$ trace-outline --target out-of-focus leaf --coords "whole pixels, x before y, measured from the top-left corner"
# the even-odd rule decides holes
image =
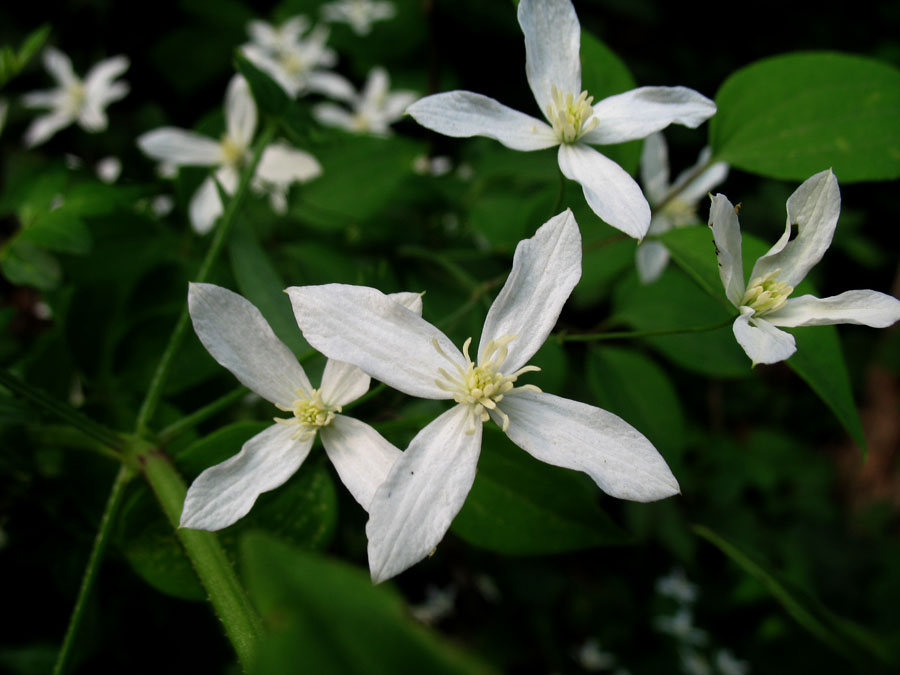
[[[598,504],[601,493],[589,478],[576,472],[542,463],[515,445],[500,431],[487,424],[484,429],[483,445],[475,482],[462,509],[452,524],[452,531],[473,545],[506,554],[523,555],[558,553],[602,546],[626,545],[630,539],[606,514]]]
[[[241,550],[242,568],[252,600],[272,630],[261,646],[258,660],[252,671],[254,675],[277,675],[300,672],[372,675],[404,673],[489,673],[487,667],[410,619],[403,599],[387,585],[373,586],[366,573],[345,563],[293,548],[266,536],[253,532],[244,538]]]
[[[91,247],[91,235],[85,223],[70,210],[61,208],[41,214],[35,220],[19,233],[19,239],[26,241],[50,251],[78,254],[87,253]]]
[[[291,103],[290,99],[284,89],[267,74],[261,70],[238,51],[235,56],[236,66],[241,75],[245,78],[250,87],[254,99],[259,109],[264,113],[274,117],[280,117]]]
[[[57,286],[61,278],[61,271],[59,263],[53,256],[34,244],[17,237],[8,242],[0,251],[0,268],[5,276],[11,283],[19,285],[28,285],[43,290],[50,290]]]
[[[51,25],[45,24],[28,35],[17,52],[7,45],[0,49],[0,87],[4,86],[13,78],[17,76],[44,44],[51,31]]]
[[[716,157],[744,170],[775,178],[804,180],[815,173],[831,167],[842,183],[862,181],[896,179],[900,174],[900,71],[885,63],[853,55],[831,52],[815,52],[783,55],[756,62],[732,74],[721,87],[716,97],[717,113],[710,121],[710,144]]]
[[[692,528],[695,533],[715,546],[748,574],[761,583],[782,606],[800,625],[825,644],[857,664],[858,672],[866,672],[868,660],[874,658],[884,663],[896,665],[897,655],[879,638],[857,624],[834,614],[816,599],[773,570],[766,564],[707,527],[695,524]]]

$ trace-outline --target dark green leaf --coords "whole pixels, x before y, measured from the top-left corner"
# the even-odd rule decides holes
[[[48,290],[56,287],[61,278],[61,269],[59,263],[53,256],[34,244],[15,236],[0,251],[0,268],[7,279],[13,284],[33,286],[42,290]]]
[[[30,224],[20,232],[19,239],[27,241],[50,251],[78,254],[85,254],[91,249],[91,238],[90,233],[85,223],[70,210],[66,208],[60,208],[40,215]]]

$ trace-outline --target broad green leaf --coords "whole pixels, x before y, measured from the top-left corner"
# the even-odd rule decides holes
[[[254,99],[260,111],[273,117],[280,117],[292,102],[282,87],[266,73],[261,70],[254,64],[238,51],[235,55],[235,63],[238,71],[245,79],[249,85]]]
[[[17,57],[20,68],[27,64],[37,53],[43,46],[50,34],[52,27],[48,24],[44,24],[35,30],[27,36],[19,50]]]
[[[303,338],[292,312],[289,300],[284,292],[286,285],[270,261],[268,256],[255,237],[250,227],[237,227],[232,234],[229,246],[231,265],[240,293],[256,306],[262,313],[278,337],[297,354],[309,350],[310,346]]]
[[[595,404],[620,416],[641,432],[657,447],[678,452],[684,445],[685,423],[678,395],[667,373],[647,356],[635,350],[609,346],[596,346],[589,353],[587,380],[596,398]]]
[[[669,251],[675,263],[711,296],[718,299],[730,307],[726,297],[719,273],[712,232],[708,227],[698,226],[671,229],[659,238]]]
[[[388,585],[373,586],[367,573],[346,563],[297,549],[269,537],[252,532],[243,539],[241,550],[242,569],[252,599],[271,631],[262,644],[252,675],[273,675],[302,673],[333,673],[368,675],[408,673],[448,674],[453,673],[489,673],[488,668],[412,620],[401,596]]]
[[[0,268],[7,279],[13,284],[33,286],[42,290],[50,290],[57,286],[61,278],[61,270],[58,260],[38,246],[19,237],[15,237],[6,244],[0,251]]]
[[[576,472],[544,464],[513,444],[502,432],[487,424],[484,429],[483,446],[474,485],[462,509],[452,524],[452,531],[473,545],[501,553],[515,555],[529,555],[567,552],[599,546],[627,545],[629,538],[597,504],[602,494],[589,478]]]
[[[321,549],[328,545],[333,535],[337,520],[335,488],[328,470],[320,458],[310,457],[295,475],[279,488],[261,495],[248,515],[217,534],[230,557],[235,560],[239,536],[250,530],[261,530],[304,548]],[[141,485],[125,502],[120,527],[119,544],[133,568],[148,584],[167,594],[190,600],[203,600],[206,596],[170,525],[163,516],[148,489]],[[239,422],[223,428],[192,444],[177,456],[176,461],[189,481],[203,470],[237,453],[245,442],[270,424],[255,422]]]
[[[756,62],[731,75],[716,95],[717,113],[710,122],[710,144],[716,157],[743,170],[774,178],[804,180],[815,173],[831,167],[842,183],[900,178],[900,71],[885,63],[857,56],[833,52],[812,52],[783,55]]]
[[[834,614],[813,597],[803,590],[795,587],[791,582],[752,555],[705,526],[695,524],[692,528],[695,533],[715,546],[748,574],[760,582],[793,618],[805,629],[828,646],[854,662],[861,669],[857,672],[865,672],[866,659],[877,659],[887,664],[896,665],[897,657],[885,642],[859,625]]]
[[[50,251],[78,254],[84,254],[90,251],[91,245],[91,235],[85,223],[71,209],[61,208],[40,215],[19,233],[19,239],[26,241]]]

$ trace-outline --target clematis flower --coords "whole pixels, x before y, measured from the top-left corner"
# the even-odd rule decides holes
[[[724,181],[728,173],[728,165],[721,161],[708,166],[712,151],[707,147],[702,150],[696,164],[678,175],[674,183],[669,182],[668,152],[665,140],[660,132],[647,137],[644,143],[641,161],[641,177],[644,191],[649,203],[657,211],[652,216],[648,234],[659,235],[672,229],[697,223],[697,205],[700,199],[708,195],[710,190]],[[648,284],[659,278],[669,260],[669,252],[661,241],[645,241],[638,245],[636,252],[636,266],[641,282]]]
[[[109,122],[105,110],[109,104],[125,97],[129,90],[128,83],[114,80],[129,68],[129,59],[122,55],[101,61],[91,68],[83,81],[73,71],[71,60],[56,48],[49,47],[43,51],[43,62],[46,69],[57,82],[56,89],[31,92],[23,97],[24,106],[32,108],[49,108],[51,112],[34,120],[26,132],[25,142],[28,147],[33,147],[46,141],[58,131],[75,122],[86,131],[93,133],[105,130]]]
[[[200,234],[207,233],[224,210],[215,182],[219,182],[228,194],[232,194],[237,188],[241,166],[250,158],[250,148],[257,125],[257,109],[245,80],[237,74],[231,81],[226,92],[225,105],[226,131],[218,141],[187,130],[165,127],[148,132],[139,137],[137,143],[143,152],[169,169],[184,166],[204,166],[215,167],[215,181],[211,175],[201,185],[192,198],[189,207],[189,215],[193,228]],[[288,186],[293,182],[306,182],[322,173],[319,163],[308,153],[294,149],[282,143],[273,143],[265,149],[256,170],[252,185],[259,191],[265,191],[276,195],[273,203],[277,211],[283,212]]]
[[[683,87],[642,87],[604,99],[595,104],[587,92],[581,90],[580,25],[570,0],[522,0],[518,6],[518,19],[525,37],[526,75],[533,94],[547,122],[514,110],[489,97],[466,91],[456,91],[429,96],[410,106],[406,111],[425,127],[452,137],[488,136],[515,150],[530,151],[559,146],[558,157],[560,169],[566,177],[581,184],[587,203],[600,218],[630,236],[640,239],[646,235],[650,224],[650,208],[639,187],[627,172],[590,146],[612,144],[643,138],[673,123],[695,128],[716,112],[715,103],[693,90]]]
[[[335,0],[322,6],[321,10],[323,18],[329,22],[347,22],[357,35],[366,35],[370,33],[372,24],[377,21],[390,19],[395,16],[396,10],[392,2],[384,1],[361,0]]]
[[[321,103],[313,107],[312,114],[320,123],[357,133],[361,132],[387,136],[390,132],[390,125],[401,118],[408,105],[416,99],[417,95],[411,91],[400,91],[390,92],[390,81],[387,71],[381,67],[375,67],[370,71],[365,87],[361,93],[352,92],[352,96],[346,99],[353,109],[351,113],[341,106],[329,103]]]
[[[275,423],[246,442],[238,454],[202,472],[188,489],[180,521],[180,526],[194,529],[217,530],[232,524],[248,512],[260,494],[280,486],[298,470],[310,451],[317,433],[321,435],[325,450],[344,484],[364,509],[369,507],[376,488],[401,452],[368,425],[340,414],[342,407],[363,395],[369,389],[370,377],[350,364],[329,360],[326,364],[320,389],[313,388],[303,369],[286,345],[278,339],[258,309],[240,295],[215,285],[193,283],[189,287],[188,303],[193,326],[203,345],[218,362],[232,372],[241,383],[291,416],[275,418]],[[421,296],[412,292],[389,296],[413,314],[421,311]]]
[[[493,420],[515,443],[542,462],[586,472],[608,495],[638,501],[656,500],[678,493],[678,484],[662,457],[645,437],[619,417],[596,407],[541,392],[536,386],[519,382],[521,376],[540,369],[526,364],[544,342],[581,274],[581,235],[571,212],[567,210],[544,224],[533,237],[518,244],[509,278],[488,312],[475,360],[469,355],[471,337],[459,351],[440,330],[372,288],[336,284],[287,288],[298,324],[309,343],[329,357],[352,363],[377,379],[414,397],[456,401],[456,405],[420,431],[396,463],[372,501],[367,528],[369,563],[375,583],[394,576],[428,555],[443,537],[472,487],[481,446],[483,423]]]
[[[267,51],[277,52],[289,49],[296,45],[300,40],[301,36],[311,27],[309,21],[304,15],[297,15],[285,20],[279,27],[260,20],[250,21],[247,26],[247,31],[251,38],[251,43]]]
[[[740,229],[736,210],[723,194],[713,196],[709,224],[713,232],[721,278],[728,299],[740,312],[732,327],[735,337],[753,363],[769,364],[785,360],[797,350],[794,336],[777,328],[847,323],[885,328],[900,319],[900,301],[891,296],[871,290],[856,290],[821,299],[810,295],[791,298],[792,292],[824,254],[831,242],[840,212],[840,196],[837,180],[830,169],[808,178],[788,199],[786,231],[767,253],[757,260],[751,272],[749,285],[744,283]],[[796,227],[796,236],[792,239],[792,229]]]

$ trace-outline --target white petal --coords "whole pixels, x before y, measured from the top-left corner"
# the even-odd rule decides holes
[[[308,454],[314,438],[304,441],[292,440],[291,435],[297,431],[296,425],[274,424],[246,442],[239,453],[229,459],[202,472],[192,484],[187,492],[181,516],[180,526],[193,529],[218,530],[228,526],[247,514],[260,494],[280,486],[295,473]]]
[[[679,174],[672,188],[680,190],[679,198],[689,204],[695,204],[708,195],[713,188],[725,181],[729,171],[729,165],[724,162],[717,162],[711,165],[699,174],[695,174],[702,166],[706,165],[711,156],[711,149],[707,146],[701,151],[697,163]]]
[[[829,168],[809,178],[787,200],[787,220],[785,232],[772,248],[756,262],[751,275],[751,279],[759,277],[775,270],[781,270],[777,277],[778,281],[794,286],[804,279],[808,271],[821,259],[831,242],[840,212],[840,194],[837,180]],[[797,227],[796,237],[791,241],[792,225]]]
[[[220,144],[214,140],[191,131],[170,127],[162,127],[143,134],[138,138],[137,143],[140,149],[147,155],[152,158],[174,166],[194,165],[199,166],[214,166],[225,162]]]
[[[642,87],[606,98],[594,105],[594,115],[599,121],[599,126],[581,138],[582,142],[597,144],[615,144],[646,137],[674,123],[696,128],[717,111],[713,101],[691,89],[683,87]]]
[[[646,241],[637,246],[636,252],[636,266],[641,283],[648,284],[654,282],[660,277],[668,262],[669,258],[669,253],[665,246],[660,242],[656,241]]]
[[[86,101],[79,112],[77,122],[84,130],[93,133],[105,130],[108,125],[108,118],[102,106],[95,105],[88,101]]]
[[[201,184],[191,199],[189,206],[189,217],[193,228],[197,234],[205,234],[211,230],[219,216],[223,213],[224,209],[214,181],[212,177],[208,177]]]
[[[295,182],[304,183],[320,175],[322,171],[321,165],[312,155],[304,151],[296,149],[284,143],[269,144],[264,151],[256,171],[256,177],[267,182],[286,185]]]
[[[352,84],[347,80],[341,76],[335,73],[322,71],[314,71],[308,74],[305,85],[306,89],[312,92],[324,95],[333,99],[345,101],[351,101],[356,99],[357,94]]]
[[[367,526],[369,564],[373,582],[379,583],[403,571],[431,553],[442,539],[453,519],[461,508],[473,483],[481,445],[482,423],[477,420],[473,434],[466,433],[470,423],[469,409],[457,404],[419,432],[408,448],[395,462],[386,480],[376,492],[370,507],[370,516]]]
[[[40,90],[29,92],[23,95],[21,101],[24,107],[29,108],[62,108],[65,104],[65,94],[59,89],[53,89],[51,90]]]
[[[64,112],[47,114],[35,119],[28,128],[25,135],[25,143],[28,148],[33,147],[44,142],[54,135],[56,132],[72,123],[75,119],[69,114]]]
[[[432,342],[436,340],[445,354],[464,370],[466,363],[460,352],[442,332],[416,314],[375,289],[359,286],[332,284],[321,286],[291,287],[287,289],[298,325],[309,343],[329,358],[354,364],[373,377],[409,395],[432,399],[453,398],[434,382],[440,376],[438,368],[454,371],[453,365],[439,355]]]
[[[552,101],[551,92],[553,85],[564,95],[570,93],[577,97],[581,90],[580,27],[574,8],[569,0],[522,0],[518,7],[518,19],[525,38],[526,60],[526,74],[530,87],[541,110],[545,114]]]
[[[478,350],[479,362],[483,362],[482,353],[489,341],[510,335],[519,336],[509,344],[508,358],[503,365],[503,373],[514,372],[526,364],[543,343],[555,325],[564,304],[581,276],[582,243],[580,231],[572,213],[568,209],[543,224],[532,238],[520,241],[516,248],[511,273],[487,314]]]
[[[297,398],[297,388],[309,393],[312,388],[304,371],[289,348],[276,336],[259,310],[242,296],[216,285],[192,282],[189,287],[188,305],[194,329],[204,346],[216,361],[233,373],[240,382],[270,402],[287,407]]]
[[[765,364],[770,364],[782,361],[790,357],[796,350],[796,343],[794,337],[790,334],[780,330],[764,319],[757,318],[751,319],[753,310],[743,306],[740,316],[733,323],[733,332],[738,342],[752,362],[754,366],[760,363]]]
[[[387,297],[400,304],[421,317],[423,309],[422,293],[404,292],[399,292],[397,293],[388,294]]]
[[[368,77],[361,94],[360,98],[365,101],[383,100],[386,96],[390,87],[390,80],[387,72],[382,66],[375,66],[370,71]]]
[[[84,80],[85,91],[88,98],[102,99],[105,103],[114,99],[108,98],[108,92],[114,85],[113,81],[127,70],[129,66],[129,60],[124,54],[98,62],[91,69]],[[117,88],[116,93],[120,93],[121,89]]]
[[[639,186],[624,169],[589,146],[580,144],[562,144],[559,149],[558,158],[561,171],[568,178],[581,184],[587,203],[596,214],[610,225],[637,239],[641,239],[648,233],[651,217],[650,208]]]
[[[735,307],[739,307],[746,290],[743,273],[742,252],[742,242],[737,212],[729,200],[722,193],[711,197],[709,225],[712,229],[715,249],[718,260],[719,273],[728,299]]]
[[[357,367],[349,363],[328,359],[322,377],[320,389],[323,401],[331,407],[340,407],[359,398],[368,391],[370,384],[370,377]]]
[[[514,110],[488,97],[466,91],[453,91],[422,98],[406,110],[419,124],[442,134],[454,137],[484,136],[495,139],[511,149],[529,151],[553,147],[559,143],[551,127],[542,121]]]
[[[226,92],[225,105],[225,117],[228,136],[236,141],[243,147],[248,147],[252,141],[257,126],[257,108],[250,91],[249,86],[244,78],[236,74],[231,80]]]
[[[643,146],[640,167],[641,181],[649,202],[655,204],[663,200],[668,193],[670,176],[667,146],[663,135],[658,132],[646,137]]]
[[[900,301],[892,296],[870,290],[851,290],[838,295],[821,299],[808,295],[788,299],[786,305],[775,312],[766,315],[765,319],[774,325],[788,327],[822,325],[842,323],[862,325],[883,328],[891,325],[900,319]]]
[[[354,115],[340,106],[330,103],[322,103],[314,105],[311,112],[313,116],[320,124],[353,132],[358,130],[356,128]]]
[[[506,396],[498,407],[510,417],[507,433],[511,440],[538,459],[550,464],[586,472],[602,490],[613,497],[644,502],[665,498],[679,493],[678,483],[662,456],[642,434],[616,415],[596,407],[548,394],[524,390]],[[496,412],[491,415],[497,421]]]
[[[305,78],[296,77],[286,71],[284,67],[264,50],[254,44],[248,44],[241,47],[242,54],[257,67],[274,79],[290,97],[295,98],[305,86]]]
[[[401,451],[387,441],[372,427],[358,420],[341,415],[336,415],[331,424],[321,429],[320,435],[327,454],[338,473],[343,483],[362,507],[368,510],[377,489],[385,480],[396,459],[402,455]]]
[[[43,63],[46,69],[57,81],[61,85],[66,86],[78,81],[78,77],[74,73],[71,61],[67,55],[55,48],[51,47],[47,47],[43,53]]]

